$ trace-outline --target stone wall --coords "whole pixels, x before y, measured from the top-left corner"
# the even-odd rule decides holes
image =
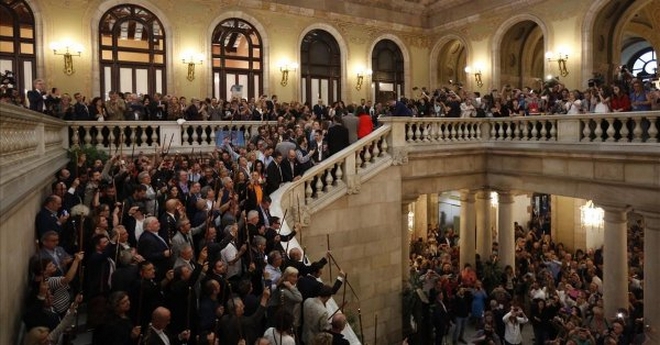
[[[402,249],[403,235],[407,233],[406,229],[402,229],[401,204],[401,189],[400,168],[391,166],[362,185],[360,193],[344,196],[319,212],[313,213],[310,227],[304,228],[302,236],[296,236],[307,250],[309,258],[316,261],[325,254],[327,234],[329,235],[332,254],[346,274],[360,300],[359,303],[348,289],[345,298],[350,301],[346,308],[346,314],[356,316],[357,308],[361,307],[365,342],[374,343],[374,317],[378,313],[378,343],[390,344],[400,342],[402,338],[401,306],[402,276],[403,265],[402,258]],[[342,290],[334,298],[340,306],[342,298]],[[327,283],[329,267],[325,266],[323,278]],[[361,332],[357,322],[352,325],[355,333]],[[332,273],[336,276],[338,270],[333,266]]]

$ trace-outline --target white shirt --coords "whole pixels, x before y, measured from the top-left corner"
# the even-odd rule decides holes
[[[227,272],[226,277],[230,278],[234,276],[242,274],[242,266],[241,268],[242,263],[240,259],[232,264],[228,263],[235,259],[238,252],[237,248],[233,242],[231,242],[221,251],[221,255],[223,260],[227,267]]]
[[[151,328],[156,335],[161,339],[164,344],[169,345],[171,344],[169,339],[167,335],[165,334],[163,330],[159,330],[155,328],[152,326]]]
[[[511,311],[502,318],[505,324],[505,333],[504,338],[508,343],[513,344],[521,344],[523,340],[521,334],[520,325],[528,322],[527,317],[523,314],[520,316],[516,317],[517,322],[515,323],[510,322],[509,319],[511,317]]]
[[[139,241],[140,237],[143,233],[144,232],[143,223],[144,219],[140,220],[137,220],[136,218],[135,233],[136,241]]]

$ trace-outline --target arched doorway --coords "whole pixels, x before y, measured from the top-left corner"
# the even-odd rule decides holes
[[[531,20],[523,20],[510,27],[503,36],[500,45],[500,79],[501,85],[509,85],[514,88],[520,88],[533,85],[544,77],[544,58],[545,54],[544,49],[545,45],[543,32],[538,24]],[[552,69],[548,72],[554,76],[558,75],[558,71]]]
[[[405,89],[404,80],[404,60],[402,52],[400,48],[394,41],[387,39],[383,39],[376,44],[372,52],[372,67],[373,71],[372,80],[373,84],[372,95],[376,103],[383,103],[391,99],[399,99],[403,94]]]
[[[625,66],[632,76],[643,81],[650,81],[657,80],[658,76],[658,60],[657,55],[660,49],[660,19],[655,13],[660,13],[660,4],[657,2],[650,2],[639,9],[634,11],[632,18],[627,22],[622,24],[623,35],[621,45],[617,50],[620,54],[620,65]]]
[[[436,74],[437,85],[433,85],[432,90],[442,86],[453,85],[465,85],[467,80],[464,70],[467,65],[466,61],[467,57],[466,46],[460,39],[451,39],[442,45],[439,50],[438,57],[438,62]]]
[[[303,103],[315,104],[318,99],[321,99],[329,105],[340,100],[342,68],[341,63],[341,53],[338,42],[333,35],[324,30],[318,29],[314,29],[306,34],[301,43],[301,93]]]

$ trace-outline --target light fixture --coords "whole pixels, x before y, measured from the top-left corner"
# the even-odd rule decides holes
[[[203,55],[201,54],[186,54],[182,59],[182,63],[187,64],[188,68],[187,75],[187,80],[192,82],[195,78],[195,67],[198,63],[200,66],[203,62]]]
[[[357,80],[356,85],[355,87],[357,91],[361,90],[364,80],[365,75],[367,76],[371,76],[373,72],[369,69],[363,70],[365,69],[359,69],[357,73]]]
[[[475,84],[480,88],[483,87],[482,74],[482,72],[480,68],[478,66],[477,68],[473,75],[474,75]],[[472,71],[472,70],[470,66],[466,66],[464,70],[466,74],[470,74]]]
[[[566,62],[568,58],[568,54],[560,52],[556,54],[556,58],[555,58],[553,53],[549,51],[545,55],[548,61],[550,62],[554,62],[556,61],[558,63],[559,73],[562,77],[566,77],[569,73],[567,69],[567,67]]]
[[[82,47],[78,44],[64,43],[53,42],[51,45],[54,55],[60,55],[64,57],[64,73],[69,76],[75,73],[72,57],[76,56],[79,57],[81,56]],[[77,53],[72,55],[71,51],[75,51]]]
[[[279,65],[280,70],[282,74],[282,78],[280,84],[283,86],[289,85],[288,84],[289,71],[294,71],[298,68],[298,64],[297,63],[289,62],[281,62]]]

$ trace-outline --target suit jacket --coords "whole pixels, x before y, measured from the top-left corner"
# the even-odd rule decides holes
[[[351,144],[355,143],[358,139],[357,135],[358,129],[358,125],[359,119],[354,114],[350,113],[345,116],[342,119],[345,127],[347,128],[349,136],[349,143]]]
[[[177,231],[176,224],[179,218],[175,213],[174,217],[166,212],[161,215],[159,220],[160,226],[159,235],[164,239],[169,242],[174,237]]]
[[[316,163],[320,162],[327,158],[329,156],[329,152],[327,148],[327,145],[322,145],[326,142],[325,141],[320,144],[320,145],[315,141],[310,141],[309,144],[309,151],[316,149],[314,150],[316,150],[313,156],[312,155],[312,160]]]
[[[328,129],[327,141],[328,145],[329,155],[332,155],[342,150],[350,145],[349,138],[349,132],[347,128],[339,124],[335,124]]]
[[[303,299],[317,297],[319,292],[321,288],[324,284],[311,275],[307,275],[300,278],[297,284],[297,286],[303,297]],[[336,279],[332,289],[333,294],[336,294],[341,287],[343,283],[339,278]]]
[[[42,113],[44,112],[44,100],[42,92],[38,90],[31,90],[27,92],[27,97],[29,101],[29,109],[35,111]]]
[[[49,210],[44,207],[43,206],[37,215],[35,220],[36,234],[39,240],[43,234],[51,230],[56,232],[61,235],[63,230],[62,226],[58,222],[57,213],[53,213]]]
[[[282,182],[292,182],[295,177],[301,175],[301,166],[297,159],[293,161],[293,168],[291,162],[287,159],[283,160],[281,165],[282,171],[282,175],[283,179]]]
[[[280,165],[273,161],[268,166],[266,170],[267,175],[266,182],[266,187],[265,189],[266,195],[270,195],[273,192],[278,189],[280,185],[283,181],[283,172]]]
[[[138,245],[138,253],[144,257],[147,260],[153,263],[156,268],[156,274],[157,280],[162,279],[167,271],[171,268],[171,262],[170,258],[164,256],[164,251],[169,249],[165,239],[160,238],[157,234],[152,233],[146,230],[141,236]]]
[[[90,112],[88,106],[83,103],[79,102],[74,105],[74,120],[81,120],[83,121],[92,120]]]

